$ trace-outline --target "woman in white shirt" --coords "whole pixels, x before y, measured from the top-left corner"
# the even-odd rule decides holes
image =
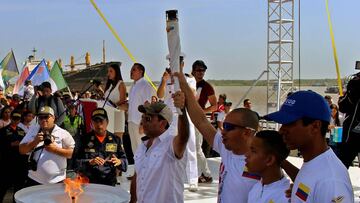
[[[114,63],[109,65],[108,70],[107,76],[108,76],[105,88],[105,92],[104,94],[105,100],[109,101],[112,105],[116,108],[125,102],[126,102],[126,88],[125,84],[124,84],[119,65]],[[125,116],[124,111],[120,110],[119,110],[115,112],[114,127],[114,134],[120,137],[121,138],[125,130]]]

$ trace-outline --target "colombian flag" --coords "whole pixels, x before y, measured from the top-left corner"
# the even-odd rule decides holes
[[[302,183],[300,183],[296,192],[296,196],[298,196],[301,200],[306,201],[309,193],[310,192],[310,188],[305,185]]]
[[[244,167],[244,170],[242,176],[245,177],[256,180],[260,180],[262,178],[257,174],[251,173],[249,172],[247,167]]]

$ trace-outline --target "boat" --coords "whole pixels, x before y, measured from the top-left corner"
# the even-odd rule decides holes
[[[326,88],[324,92],[330,94],[338,94],[339,93],[339,89],[338,86],[330,86]]]

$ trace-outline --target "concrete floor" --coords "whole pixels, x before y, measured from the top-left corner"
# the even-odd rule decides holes
[[[214,180],[212,184],[199,184],[199,188],[197,192],[189,192],[187,189],[189,185],[185,184],[184,198],[186,203],[217,203],[218,177],[218,171],[220,162],[220,158],[210,158],[208,160],[209,166],[212,172],[212,176]],[[352,183],[354,191],[355,197],[355,202],[360,203],[360,168],[356,167],[351,167],[349,170],[350,176]],[[122,175],[119,179],[121,183],[120,187],[128,191],[131,182],[126,179],[126,177],[133,173],[133,167],[134,166],[130,165],[127,172]],[[288,160],[297,166],[300,167],[302,163],[302,159],[295,157],[289,157]],[[12,201],[11,197],[12,193],[9,191],[4,202],[5,203],[11,203]],[[35,201],[31,203],[36,203]]]

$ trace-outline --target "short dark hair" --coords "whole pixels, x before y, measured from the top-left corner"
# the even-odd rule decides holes
[[[283,140],[282,136],[277,131],[271,130],[262,130],[264,131],[260,131],[255,134],[255,137],[260,138],[263,142],[264,147],[267,152],[272,154],[275,155],[278,166],[279,165],[287,158],[290,152]]]
[[[227,97],[227,95],[225,94],[221,94],[220,93],[219,98],[223,98],[224,101],[226,101]]]
[[[321,122],[321,135],[325,137],[326,134],[328,130],[329,122],[320,120]],[[300,120],[302,120],[304,126],[308,126],[309,125],[319,119],[307,118],[309,117],[304,117]]]
[[[201,67],[205,69],[207,69],[207,67],[204,62],[205,61],[200,60],[196,60],[193,64],[192,67],[192,71],[194,71],[196,67],[200,66]]]
[[[53,89],[51,87],[51,83],[46,81],[44,82],[40,85],[44,88],[46,88]]]
[[[247,104],[246,103],[250,101],[250,99],[246,99],[243,101],[243,105]]]
[[[142,71],[142,76],[144,76],[145,72],[145,68],[142,64],[138,63],[134,63],[134,67],[135,66],[140,70]]]

